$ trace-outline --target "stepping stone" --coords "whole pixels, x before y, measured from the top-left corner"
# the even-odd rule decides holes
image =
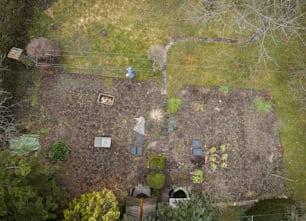
[[[192,147],[202,147],[202,141],[198,139],[194,139],[193,141],[192,139]]]
[[[131,150],[132,155],[137,155],[137,147],[133,146],[132,145]]]
[[[194,148],[192,151],[193,156],[203,156],[203,152],[202,148]]]
[[[139,147],[133,146],[132,145],[131,150],[132,155],[137,155],[142,156],[143,155],[143,151],[142,147]]]
[[[144,135],[139,133],[136,133],[136,142],[137,144],[141,144],[143,141],[143,139]]]

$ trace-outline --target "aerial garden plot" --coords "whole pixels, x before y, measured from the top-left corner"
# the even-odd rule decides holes
[[[17,112],[25,133],[41,134],[40,139],[41,151],[47,153],[49,161],[64,168],[60,176],[61,182],[72,198],[106,188],[110,189],[120,203],[129,202],[140,187],[147,188],[145,196],[161,202],[169,202],[176,189],[183,190],[185,197],[199,193],[205,193],[215,205],[239,205],[249,205],[260,200],[291,197],[298,202],[305,200],[305,94],[305,68],[299,35],[286,38],[273,25],[268,30],[267,16],[251,17],[247,22],[261,21],[255,31],[251,29],[240,30],[241,24],[234,21],[237,11],[226,12],[223,19],[200,20],[199,11],[193,11],[198,1],[163,0],[84,1],[58,0],[54,1],[43,1],[41,8],[36,8],[32,25],[29,32],[31,42],[26,48],[24,55],[30,58],[35,70],[32,74],[20,75],[16,81],[20,88],[27,86],[28,90],[16,90],[15,94],[22,99],[24,107]],[[204,10],[219,10],[220,4]],[[223,26],[224,21],[232,22]]]
[[[70,148],[66,163],[67,173],[62,177],[69,190],[75,195],[85,192],[96,190],[104,186],[112,189],[119,198],[122,192],[129,190],[139,183],[144,183],[148,174],[148,160],[150,156],[164,155],[166,159],[166,166],[165,171],[167,184],[164,188],[166,196],[174,184],[187,187],[191,192],[205,191],[217,202],[236,201],[266,197],[276,197],[285,194],[284,181],[278,177],[283,177],[282,149],[279,139],[279,124],[272,106],[273,101],[268,93],[251,90],[239,89],[230,89],[224,92],[219,88],[213,87],[186,86],[177,93],[176,100],[180,102],[175,113],[167,113],[167,107],[165,101],[160,93],[160,87],[154,80],[140,81],[134,81],[131,89],[126,79],[112,79],[111,86],[104,86],[107,79],[97,76],[61,73],[52,73],[43,76],[40,90],[40,104],[43,108],[44,119],[40,126],[52,129],[43,140],[45,146],[57,140],[63,140]],[[110,148],[95,147],[94,142],[95,137],[106,135],[111,136],[112,142]],[[139,117],[145,118],[144,138],[138,138],[137,133],[133,130]],[[110,106],[96,101],[99,93],[110,94],[114,96],[114,103]],[[131,149],[134,145],[142,148],[142,154],[134,155]],[[193,153],[193,148],[199,148],[202,153],[197,155]],[[197,171],[201,171],[198,181],[196,177]]]

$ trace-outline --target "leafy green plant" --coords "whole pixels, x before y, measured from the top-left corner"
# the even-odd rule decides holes
[[[51,128],[40,128],[42,129],[38,130],[38,132],[37,132],[40,136],[44,136],[49,133],[50,129]]]
[[[48,147],[49,154],[51,158],[55,161],[61,160],[62,161],[64,160],[68,152],[68,148],[66,144],[65,143],[61,141],[58,141]]]
[[[162,156],[149,156],[148,160],[149,168],[152,169],[163,170],[165,167],[165,156],[161,155]]]
[[[217,150],[217,148],[215,147],[211,147],[209,150],[210,153],[212,154],[216,152]]]
[[[173,98],[169,98],[168,101],[168,113],[171,114],[175,114],[179,109],[182,103],[182,100],[181,99],[172,97]]]
[[[197,184],[201,184],[203,181],[203,174],[202,170],[196,169],[194,172],[194,176],[193,174],[192,179],[193,183]]]
[[[222,168],[227,168],[228,166],[227,162],[222,162],[220,166]]]
[[[253,196],[255,192],[250,190],[248,190],[246,194],[247,197],[252,197]]]
[[[218,161],[217,160],[217,157],[215,156],[210,156],[209,159],[209,161],[214,162]]]
[[[222,85],[219,87],[219,91],[226,95],[227,95],[229,91],[229,87],[227,86]]]
[[[219,166],[215,163],[211,163],[210,166],[212,170],[216,170],[218,167]]]
[[[255,105],[257,109],[258,112],[262,114],[265,114],[271,111],[272,107],[272,106],[271,102],[265,100],[261,98],[256,98],[255,101]]]
[[[228,158],[228,154],[225,153],[221,155],[221,160],[227,160]]]
[[[184,163],[183,168],[184,166],[185,171],[186,170],[189,168],[189,164],[188,163]]]
[[[227,146],[225,144],[221,144],[220,146],[220,150],[222,154],[223,153],[227,150]]]
[[[146,178],[147,184],[152,188],[158,190],[162,188],[165,184],[166,178],[165,174],[158,172],[152,172],[148,174]]]

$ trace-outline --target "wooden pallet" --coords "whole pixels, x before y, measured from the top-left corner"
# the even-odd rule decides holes
[[[16,59],[14,60],[19,60],[20,57],[23,51],[24,50],[19,48],[13,47],[12,47],[7,56],[9,58]]]

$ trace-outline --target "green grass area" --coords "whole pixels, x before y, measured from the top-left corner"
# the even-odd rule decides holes
[[[268,91],[272,96],[275,102],[274,106],[280,122],[281,128],[281,143],[284,149],[284,155],[286,172],[286,176],[294,180],[294,182],[287,182],[288,191],[296,200],[301,201],[306,199],[305,179],[306,175],[305,167],[306,161],[306,148],[305,135],[306,129],[305,108],[305,104],[301,104],[305,95],[305,85],[306,87],[305,74],[300,72],[306,68],[303,63],[304,55],[300,45],[295,40],[290,43],[275,45],[271,43],[268,45],[271,55],[277,64],[270,62],[266,68],[259,65],[255,70],[257,59],[257,48],[255,44],[243,45],[236,45],[195,42],[181,42],[176,44],[169,52],[168,77],[168,88],[170,96],[175,96],[175,93],[184,85],[205,85],[212,86],[227,85],[230,87],[249,88]],[[292,80],[296,83],[289,84]]]
[[[31,38],[42,36],[61,42],[64,51],[61,63],[65,65],[65,69],[72,72],[109,75],[110,76],[125,77],[126,66],[131,66],[135,69],[138,79],[147,79],[153,76],[151,61],[147,60],[147,50],[152,45],[164,45],[174,36],[197,36],[216,37],[221,36],[222,30],[220,26],[201,26],[184,21],[184,5],[187,1],[179,0],[106,0],[102,1],[86,0],[73,1],[69,0],[57,0],[52,7],[53,17],[47,16],[45,12],[36,11],[35,17],[30,34]],[[281,125],[281,143],[284,149],[284,155],[286,171],[285,176],[296,181],[287,183],[289,193],[297,200],[306,200],[305,178],[306,174],[306,144],[305,140],[306,126],[304,99],[306,83],[303,45],[296,39],[292,38],[288,43],[277,42],[267,39],[266,47],[273,60],[268,60],[267,67],[261,63],[257,65],[259,51],[257,43],[234,45],[222,43],[188,42],[178,42],[169,50],[167,70],[168,78],[168,97],[175,97],[176,92],[185,84],[196,85],[217,86],[226,85],[230,89],[236,87],[270,91],[274,101],[272,105],[275,109]],[[50,28],[52,23],[59,24],[59,29],[55,31]],[[235,37],[231,31],[226,29],[227,37]],[[103,37],[101,33],[102,29],[107,31],[107,36]]]

